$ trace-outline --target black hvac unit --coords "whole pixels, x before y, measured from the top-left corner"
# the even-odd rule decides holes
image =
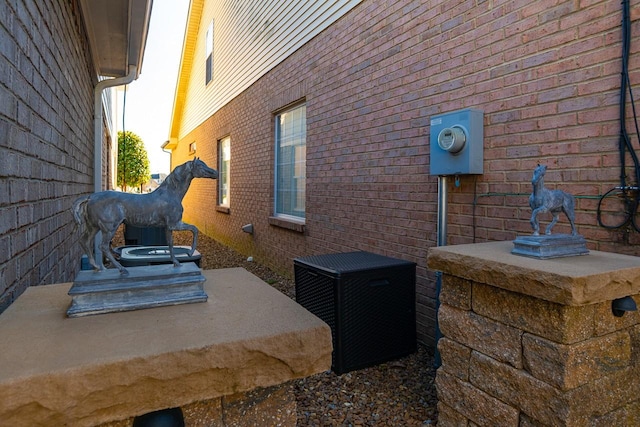
[[[163,227],[142,227],[125,224],[124,227],[124,233],[125,245],[159,246],[167,245],[166,234],[166,229]]]
[[[294,262],[296,295],[297,302],[328,324],[332,331],[333,347],[332,369],[338,374],[375,365],[413,353],[417,350],[415,311],[415,263],[366,252],[350,252],[296,258]]]

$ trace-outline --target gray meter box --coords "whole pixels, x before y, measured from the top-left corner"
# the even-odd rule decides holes
[[[475,109],[465,109],[431,117],[430,123],[430,175],[450,175],[483,174],[483,112]]]

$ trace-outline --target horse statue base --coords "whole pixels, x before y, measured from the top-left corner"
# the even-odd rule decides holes
[[[194,262],[180,263],[179,269],[170,264],[147,266],[130,267],[128,275],[124,276],[116,269],[108,269],[96,272],[86,270],[80,271],[68,293],[73,298],[67,313],[67,317],[77,317],[116,312],[129,311],[164,306],[200,302],[206,302],[208,297],[203,288],[205,279],[200,268]]]
[[[552,235],[541,235],[535,236],[533,235],[519,236],[513,241],[514,247],[511,252],[512,254],[530,257],[540,259],[546,259],[575,256],[587,255],[589,252],[586,246],[586,241],[582,235],[576,234],[554,234]]]

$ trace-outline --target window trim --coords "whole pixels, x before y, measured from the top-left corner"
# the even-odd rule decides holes
[[[217,158],[219,177],[217,181],[217,206],[224,209],[230,207],[230,192],[231,188],[230,183],[230,170],[231,148],[231,140],[229,135],[217,140],[217,152],[218,154]],[[222,154],[223,156],[222,146],[225,141],[228,141],[229,159],[228,167],[226,171],[227,183],[227,193],[228,203],[222,203],[222,198],[223,182],[222,178],[223,170],[222,165],[223,161]]]
[[[275,112],[273,116],[274,118],[274,163],[273,201],[272,218],[281,220],[290,223],[304,224],[306,220],[306,144],[307,146],[306,132],[307,123],[306,116],[306,100],[302,100],[291,104]],[[278,182],[279,178],[278,173],[278,168],[280,145],[280,132],[279,117],[284,114],[295,110],[305,106],[305,119],[304,123],[305,129],[304,145],[305,149],[305,163],[304,167],[305,177],[305,181],[304,198],[305,206],[302,212],[302,216],[293,215],[289,213],[278,212]]]
[[[285,229],[304,234],[306,225],[305,221],[300,218],[291,219],[292,217],[285,218],[280,216],[276,217],[272,216],[268,218],[269,224],[273,226]]]

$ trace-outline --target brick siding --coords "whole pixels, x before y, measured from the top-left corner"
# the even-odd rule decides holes
[[[71,281],[79,268],[80,252],[70,208],[76,196],[93,191],[93,100],[94,72],[77,1],[48,1],[0,1],[0,131],[0,313],[29,286]]]
[[[429,128],[432,115],[467,108],[484,110],[484,175],[460,177],[459,186],[449,181],[448,244],[514,239],[517,234],[530,234],[528,198],[533,169],[539,162],[548,164],[547,188],[559,187],[577,196],[577,227],[592,249],[640,255],[637,232],[604,230],[596,224],[597,198],[619,182],[618,131],[618,108],[621,62],[621,8],[619,2],[532,1],[365,1],[304,46],[181,140],[171,159],[174,166],[189,158],[188,143],[197,141],[197,155],[212,166],[216,166],[216,140],[231,135],[231,212],[216,212],[215,184],[195,181],[185,200],[185,221],[195,223],[201,231],[281,271],[292,272],[294,257],[312,254],[364,250],[417,262],[418,338],[431,343],[434,337],[435,297],[434,274],[425,267],[428,248],[436,245],[437,177],[429,175]],[[303,98],[307,106],[307,201],[304,234],[269,224],[273,209],[274,111]],[[639,71],[640,13],[634,8],[630,80],[637,85]],[[255,233],[252,237],[239,231],[243,224],[254,223]],[[568,232],[567,220],[562,217],[553,232]]]

